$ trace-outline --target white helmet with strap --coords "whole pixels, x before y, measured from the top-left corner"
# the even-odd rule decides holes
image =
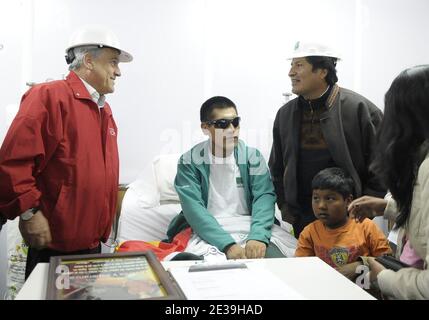
[[[96,46],[100,48],[107,47],[116,49],[120,51],[119,62],[129,62],[133,60],[133,58],[131,54],[124,50],[122,48],[115,34],[106,28],[99,26],[87,26],[83,28],[78,30],[72,35],[70,39],[69,44],[65,51],[66,53],[66,60],[69,65],[74,59],[74,53],[71,49],[82,46]]]
[[[288,57],[288,60],[291,60],[295,58],[301,58],[311,56],[321,56],[334,58],[338,60],[341,60],[338,53],[328,46],[320,43],[312,42],[304,42],[298,41],[295,45],[293,53]]]

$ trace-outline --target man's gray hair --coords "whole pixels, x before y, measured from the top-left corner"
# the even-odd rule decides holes
[[[72,49],[75,57],[71,64],[69,65],[69,69],[70,71],[79,69],[83,64],[84,58],[86,54],[90,54],[93,58],[95,58],[99,56],[102,48],[100,48],[97,46],[91,45],[87,45],[89,46],[82,46],[76,47]]]

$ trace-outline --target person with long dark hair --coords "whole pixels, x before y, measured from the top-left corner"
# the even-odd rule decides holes
[[[403,268],[396,272],[386,269],[373,259],[369,259],[370,275],[371,281],[376,282],[381,291],[385,295],[401,299],[429,299],[429,272],[427,268],[429,260],[429,114],[429,65],[421,65],[402,71],[394,80],[385,97],[385,106],[384,117],[377,135],[378,149],[372,168],[390,191],[392,198],[387,200],[365,197],[355,200],[349,207],[351,215],[360,219],[364,216],[382,215],[395,218],[395,228],[402,228],[405,232],[406,238],[416,255],[424,261],[422,268]]]

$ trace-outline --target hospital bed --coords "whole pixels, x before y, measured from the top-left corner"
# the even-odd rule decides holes
[[[177,170],[177,163],[180,156],[179,154],[157,156],[153,161],[135,181],[129,185],[123,198],[117,230],[117,234],[116,238],[119,243],[129,240],[134,240],[155,241],[162,240],[167,238],[166,233],[169,223],[181,210],[179,199],[174,187],[174,180]],[[282,221],[280,226],[290,234],[292,231],[292,226]],[[280,212],[276,209],[276,217],[280,221]]]

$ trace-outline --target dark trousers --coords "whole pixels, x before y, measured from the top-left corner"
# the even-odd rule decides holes
[[[302,214],[298,216],[294,224],[293,223],[294,235],[298,240],[300,234],[305,227],[312,222],[316,220],[316,219],[315,215],[311,213],[306,215]]]
[[[55,256],[71,255],[90,254],[94,254],[101,253],[101,243],[96,248],[90,249],[81,250],[72,252],[62,252],[54,250],[48,248],[39,250],[31,247],[28,248],[27,260],[26,261],[25,280],[27,279],[37,264],[43,262],[50,262],[50,257]]]
[[[287,256],[283,255],[283,254],[277,246],[270,242],[268,246],[267,247],[266,251],[265,258],[284,258]]]
[[[286,258],[277,246],[270,242],[266,250],[265,258]],[[171,261],[186,260],[204,260],[204,256],[199,256],[191,253],[185,252],[181,252],[172,258]]]

